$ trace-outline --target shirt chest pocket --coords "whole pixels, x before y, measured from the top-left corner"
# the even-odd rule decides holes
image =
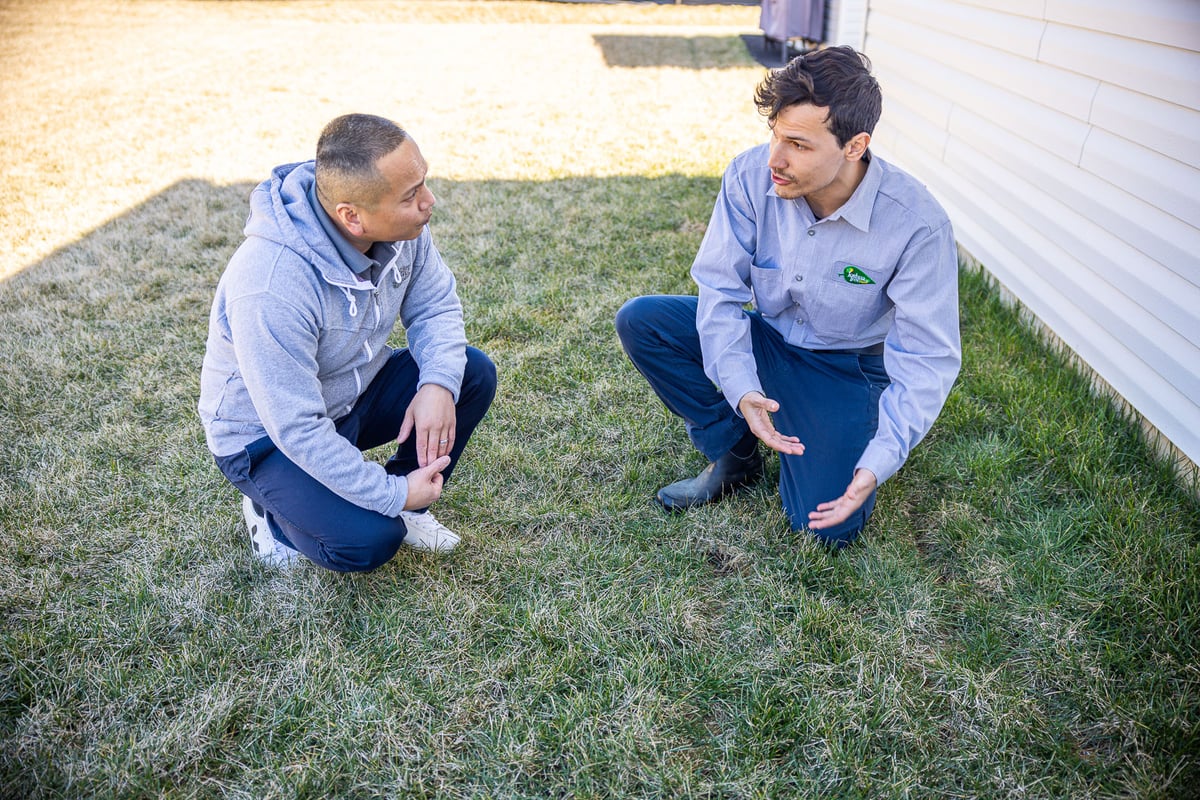
[[[777,317],[793,305],[783,270],[773,266],[761,266],[753,265],[751,269],[751,287],[753,292],[755,308],[765,317]]]
[[[829,340],[860,336],[890,308],[884,288],[891,272],[845,261],[839,261],[826,268],[818,282],[810,310],[810,324],[815,333]]]

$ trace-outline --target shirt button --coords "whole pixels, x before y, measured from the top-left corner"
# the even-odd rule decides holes
[[[795,280],[799,282],[804,280],[804,278],[802,275],[798,275]]]
[[[807,232],[809,236],[814,236],[815,234],[815,229],[810,228]]]

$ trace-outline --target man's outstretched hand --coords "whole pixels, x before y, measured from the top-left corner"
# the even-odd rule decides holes
[[[781,453],[792,455],[802,455],[806,449],[796,436],[784,436],[776,430],[770,415],[778,411],[780,405],[755,390],[744,394],[738,405],[739,410],[753,433],[769,447]]]
[[[449,466],[451,459],[447,454],[437,458],[428,465],[414,470],[407,475],[408,491],[404,510],[412,510],[424,508],[430,505],[439,498],[442,491],[444,479],[441,472]]]
[[[810,513],[808,527],[815,530],[831,527],[843,522],[853,513],[860,508],[870,494],[877,486],[876,476],[868,469],[858,469],[844,494],[835,500],[819,504],[816,510]]]

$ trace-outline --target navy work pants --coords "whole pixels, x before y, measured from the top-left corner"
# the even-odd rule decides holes
[[[793,530],[807,529],[808,515],[818,504],[841,497],[852,479],[856,462],[877,430],[879,396],[889,383],[882,354],[809,350],[791,345],[755,312],[747,312],[751,325],[754,358],[765,395],[781,404],[773,423],[782,434],[797,436],[806,447],[803,456],[781,455],[779,494]],[[711,462],[726,454],[750,429],[704,372],[699,337],[696,326],[697,298],[685,296],[646,296],[632,299],[619,310],[615,323],[622,345],[632,362],[670,411],[683,419],[692,444]],[[852,541],[862,531],[874,507],[875,493],[841,526],[812,532],[827,543],[839,545]]]
[[[407,532],[403,521],[354,505],[318,482],[282,454],[266,436],[248,445],[241,453],[215,459],[223,474],[243,493],[265,509],[273,534],[320,566],[343,572],[370,571],[392,559]],[[360,398],[351,412],[336,422],[337,432],[364,451],[396,440],[406,411],[416,393],[420,371],[408,349],[396,351]],[[456,409],[456,430],[450,465],[441,474],[448,481],[471,435],[490,407],[496,388],[495,364],[481,351],[467,347],[467,365]],[[413,432],[384,466],[389,474],[405,475],[418,467]]]

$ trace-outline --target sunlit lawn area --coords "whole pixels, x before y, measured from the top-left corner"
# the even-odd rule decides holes
[[[617,307],[637,293],[693,291],[687,274],[728,158],[765,136],[750,97],[762,73],[741,39],[757,33],[757,7],[662,4],[148,1],[130,3],[0,2],[0,380],[0,797],[470,798],[1191,797],[1200,780],[1200,504],[1116,411],[1018,321],[981,276],[963,271],[964,372],[935,431],[887,486],[862,544],[836,555],[789,531],[770,480],[730,501],[676,518],[646,502],[655,489],[703,465],[621,353],[611,323]],[[249,190],[276,164],[310,157],[321,125],[352,109],[386,115],[408,126],[431,164],[436,238],[459,278],[471,339],[499,365],[499,396],[441,503],[440,518],[464,535],[464,545],[444,559],[406,553],[371,575],[269,571],[251,559],[235,493],[212,464],[194,411],[209,303],[218,275],[239,241]]]

